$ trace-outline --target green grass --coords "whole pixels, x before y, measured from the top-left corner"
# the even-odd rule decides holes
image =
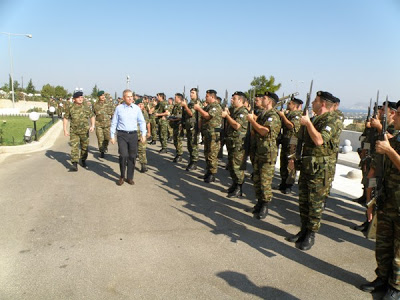
[[[0,119],[0,145],[20,145],[25,144],[24,139],[24,135],[27,127],[33,128],[33,121],[30,120],[29,117],[13,116],[2,116]],[[48,117],[41,117],[36,123],[38,134],[40,129],[51,122],[53,120]],[[51,126],[47,127],[50,128]],[[57,120],[57,118],[54,119]]]

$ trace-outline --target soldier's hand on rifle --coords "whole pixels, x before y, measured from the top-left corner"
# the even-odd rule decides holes
[[[196,105],[195,103],[193,107],[197,112],[200,108],[200,105],[196,103]]]
[[[371,128],[371,123],[372,122],[368,121],[366,122],[365,123],[365,127],[367,128]]]
[[[308,114],[308,109],[306,112],[306,115],[303,115],[300,120],[301,125],[302,125],[306,126],[307,124],[311,122],[311,121]]]
[[[183,101],[182,99],[181,106],[182,107],[186,107],[187,105],[185,98]]]
[[[381,131],[382,130],[382,126],[381,122],[377,119],[373,118],[371,118],[371,127],[378,129],[378,131]]]
[[[387,154],[392,148],[389,143],[387,135],[385,133],[384,138],[384,140],[382,141],[376,141],[376,152],[380,154]]]
[[[284,116],[284,111],[278,110],[277,112],[281,118]]]
[[[255,115],[253,113],[249,113],[247,116],[247,120],[249,121],[254,120],[256,120]]]

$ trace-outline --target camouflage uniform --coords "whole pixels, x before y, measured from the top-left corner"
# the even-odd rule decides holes
[[[71,163],[78,163],[79,159],[86,160],[88,155],[89,133],[89,124],[88,119],[93,117],[93,113],[87,105],[82,104],[80,105],[75,103],[70,105],[68,109],[65,113],[64,118],[70,120],[70,133],[71,155]],[[81,149],[80,156],[79,153],[79,145]]]
[[[234,184],[242,185],[244,181],[244,170],[240,169],[243,162],[245,152],[244,147],[244,140],[246,135],[248,123],[247,118],[248,110],[243,106],[234,110],[231,118],[241,125],[238,131],[232,127],[228,125],[226,135],[226,142],[228,153],[228,168],[229,172]]]
[[[298,110],[286,112],[286,118],[292,123],[294,127],[292,129],[288,129],[284,124],[282,126],[283,130],[280,157],[280,167],[281,185],[283,186],[290,187],[294,184],[296,175],[296,171],[295,169],[288,171],[288,156],[293,154],[296,152],[297,138],[297,134],[300,128],[300,122],[302,111]]]
[[[182,143],[181,127],[182,128],[181,120],[177,121],[170,121],[169,123],[173,130],[173,140],[176,151],[176,155],[180,156],[183,154]],[[176,104],[172,106],[171,116],[174,116],[178,118],[182,118],[182,108],[180,104]]]
[[[49,112],[49,115],[58,115],[58,105],[56,100],[54,99],[50,99],[48,102],[48,108],[53,107],[54,107],[55,110],[54,113]]]
[[[254,160],[256,149],[256,140],[255,135],[253,131],[251,131],[250,142],[250,147],[249,154],[250,160],[252,164],[253,167],[254,165]],[[263,109],[255,108],[254,111],[254,115],[258,116],[257,117],[257,118],[261,115],[264,110]]]
[[[149,114],[149,120],[150,124],[151,132],[152,141],[156,141],[157,137],[157,123],[155,115],[156,111],[155,109],[152,114]]]
[[[98,141],[98,147],[100,152],[107,152],[110,138],[110,133],[111,119],[113,115],[114,111],[114,107],[113,107],[112,103],[106,100],[104,101],[97,101],[93,106],[93,110],[95,117],[96,134]]]
[[[60,119],[62,116],[63,111],[64,113],[64,104],[62,100],[59,100],[57,104],[57,114]]]
[[[165,116],[161,117],[158,117],[158,123],[159,137],[162,149],[166,149],[167,148],[168,128],[168,122]],[[165,113],[168,109],[168,107],[165,101],[160,101],[157,105],[155,111],[155,113]]]
[[[316,130],[321,134],[323,141],[322,146],[316,146],[309,135],[307,130],[305,130],[304,139],[303,151],[300,171],[299,186],[299,206],[302,229],[307,229],[311,232],[318,232],[322,215],[324,201],[330,189],[329,174],[332,174],[332,170],[329,170],[332,166],[330,162],[333,151],[333,147],[331,140],[335,132],[335,115],[331,112],[327,112],[315,117],[312,122]]]
[[[281,127],[281,121],[279,116],[273,108],[269,110],[263,110],[259,117],[257,119],[257,123],[270,129],[269,133],[265,136],[260,135],[258,132],[255,132],[255,152],[253,168],[253,179],[256,197],[260,203],[270,202],[272,199],[272,194],[271,187],[278,150],[276,141]]]
[[[139,162],[142,164],[147,164],[146,147],[146,142],[143,143],[141,140],[141,134],[139,126],[138,127],[138,154]],[[147,128],[147,124],[151,121],[150,120],[148,112],[147,112],[146,109],[142,110],[143,116],[146,124],[146,128]]]
[[[222,112],[221,106],[216,102],[207,105],[204,110],[212,117],[208,120],[202,118],[202,126],[204,129],[204,154],[207,166],[206,165],[206,170],[208,174],[213,174],[213,175],[217,173],[218,161],[217,157],[220,146],[220,142],[219,142],[221,126]]]
[[[189,154],[191,163],[192,162],[197,162],[198,160],[198,128],[196,128],[196,115],[196,113],[198,117],[198,112],[193,108],[194,104],[199,103],[195,100],[190,100],[192,101],[188,104],[188,108],[190,109],[192,113],[192,117],[190,117],[185,111],[183,114],[183,121],[185,125],[187,141],[187,147]]]
[[[168,128],[168,140],[173,137],[174,132],[173,131],[173,127],[171,123],[169,122],[167,122]],[[167,104],[167,106],[166,106],[168,111],[171,112],[174,106],[174,104]]]

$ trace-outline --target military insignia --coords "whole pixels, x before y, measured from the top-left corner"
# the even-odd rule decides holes
[[[329,133],[331,131],[331,127],[330,126],[326,126],[325,128]]]
[[[242,117],[245,115],[241,114],[239,116],[240,118],[244,118]]]
[[[299,116],[294,117],[297,119],[299,119]]]
[[[270,116],[267,120],[268,122],[272,122],[273,118],[271,117]]]
[[[211,109],[214,111],[217,109],[215,108]]]

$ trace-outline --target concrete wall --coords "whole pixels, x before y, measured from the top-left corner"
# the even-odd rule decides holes
[[[360,132],[345,130],[343,130],[340,137],[340,146],[343,146],[344,144],[344,140],[350,140],[353,151],[357,151],[357,147],[358,149],[361,145],[359,138],[360,137],[362,133]]]
[[[47,111],[47,104],[46,102],[26,101],[21,101],[15,102],[15,107],[13,110],[12,100],[2,99],[0,99],[0,113],[5,113],[3,114],[12,113],[25,113],[26,111],[35,107],[41,108],[45,111]]]

